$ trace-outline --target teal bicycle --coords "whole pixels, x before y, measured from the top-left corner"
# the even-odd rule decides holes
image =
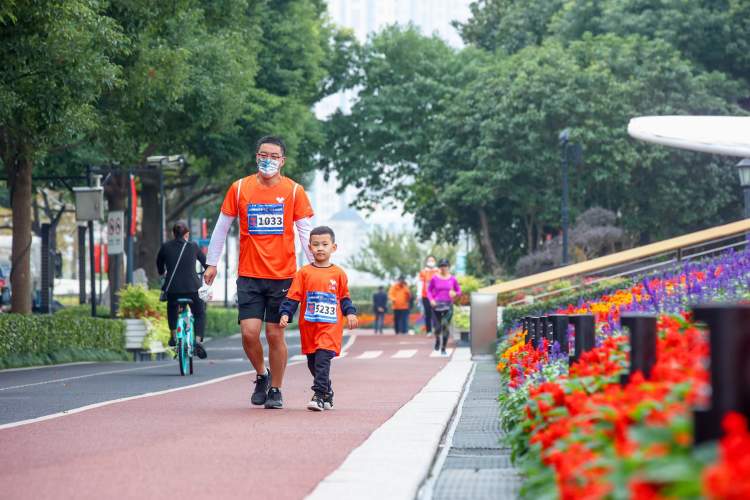
[[[188,306],[192,304],[192,300],[188,298],[177,298],[179,310],[176,332],[176,343],[177,357],[181,376],[189,375],[193,375],[193,359],[195,338],[194,325],[194,318]]]

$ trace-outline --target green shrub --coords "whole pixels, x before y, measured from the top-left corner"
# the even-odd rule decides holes
[[[49,364],[77,360],[97,360],[103,356],[112,359],[124,359],[125,349],[124,323],[119,320],[67,316],[63,315],[32,315],[4,314],[0,317],[0,367],[4,368],[32,364]]]
[[[454,308],[453,323],[455,327],[459,331],[470,331],[470,314],[469,310],[465,310],[461,308],[458,307]]]
[[[166,306],[159,301],[160,290],[151,290],[139,285],[131,285],[126,286],[118,292],[120,298],[118,315],[123,318],[133,319],[137,319],[145,317],[158,317],[163,315],[166,310]]]
[[[212,337],[224,337],[239,333],[238,314],[237,309],[231,308],[210,307],[210,305],[207,309],[205,335]]]

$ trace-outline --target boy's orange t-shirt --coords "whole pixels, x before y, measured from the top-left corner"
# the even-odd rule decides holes
[[[298,271],[287,294],[287,298],[300,302],[299,323],[301,338],[301,348],[303,354],[312,354],[318,349],[330,350],[340,354],[345,319],[341,310],[341,299],[349,298],[348,279],[343,269],[335,265],[323,268],[308,264]]]
[[[273,279],[286,279],[293,278],[297,269],[296,262],[293,225],[296,220],[313,216],[313,210],[303,187],[286,177],[282,177],[279,183],[272,187],[266,187],[259,182],[256,175],[251,175],[233,183],[226,194],[221,210],[227,216],[238,217],[240,230],[238,275],[245,277]]]

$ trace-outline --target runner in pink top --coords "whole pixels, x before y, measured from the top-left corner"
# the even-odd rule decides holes
[[[433,309],[433,324],[435,331],[435,351],[440,350],[442,355],[446,355],[446,348],[449,332],[449,325],[452,318],[453,302],[456,297],[461,294],[461,289],[456,277],[450,274],[450,265],[448,259],[442,259],[439,263],[440,272],[431,278],[427,290],[427,294]]]

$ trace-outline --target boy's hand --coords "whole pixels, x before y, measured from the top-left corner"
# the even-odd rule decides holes
[[[347,316],[348,328],[351,330],[356,329],[358,325],[358,320],[356,315],[354,314],[350,314],[348,315]]]
[[[288,326],[289,318],[287,315],[282,315],[280,319],[279,325],[281,328],[285,328]]]

